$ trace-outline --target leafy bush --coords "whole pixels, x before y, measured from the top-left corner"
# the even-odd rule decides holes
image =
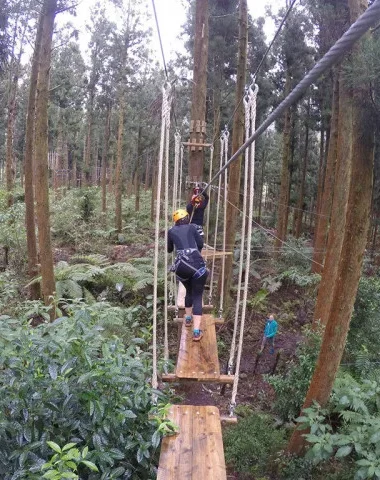
[[[303,410],[302,415],[297,420],[300,424],[300,428],[309,428],[311,432],[304,435],[311,446],[307,453],[307,457],[316,463],[332,458],[342,459],[351,456],[355,461],[356,467],[355,480],[361,480],[373,478],[380,479],[380,386],[378,382],[365,380],[357,383],[351,376],[346,374],[336,380],[328,408],[322,409],[317,405]],[[335,430],[330,423],[330,418],[338,415],[341,420]]]
[[[155,468],[155,455],[161,436],[172,429],[172,425],[164,420],[165,409],[155,407],[152,403],[152,394],[157,394],[160,401],[167,401],[162,393],[153,391],[150,386],[151,366],[151,355],[141,349],[148,334],[140,329],[138,323],[130,324],[131,339],[126,346],[118,337],[105,338],[102,333],[100,309],[88,308],[81,302],[71,307],[69,317],[63,317],[50,324],[42,324],[36,328],[31,328],[27,325],[3,324],[0,331],[0,477],[5,480],[20,478],[41,479],[41,466],[49,461],[51,454],[47,442],[52,441],[60,445],[76,443],[80,449],[88,447],[89,452],[85,459],[97,465],[101,474],[92,473],[83,463],[77,467],[81,479],[109,479],[124,478],[143,479],[152,478]],[[111,323],[114,312],[110,308],[108,315]]]
[[[223,435],[225,451],[226,463],[232,467],[237,472],[245,474],[258,475],[267,473],[275,455],[284,445],[284,431],[276,429],[270,417],[261,413],[251,412],[244,418],[240,419],[237,425],[226,428]]]
[[[380,278],[362,276],[360,280],[352,318],[346,346],[346,356],[350,361],[354,361],[365,352],[368,360],[377,360],[380,347]]]
[[[276,393],[276,398],[274,404],[274,409],[284,421],[293,420],[299,413],[305,398],[314,369],[319,352],[322,335],[321,329],[313,330],[308,326],[304,328],[305,339],[298,348],[296,353],[297,361],[291,361],[285,376],[281,375],[266,376],[266,380],[274,389]]]

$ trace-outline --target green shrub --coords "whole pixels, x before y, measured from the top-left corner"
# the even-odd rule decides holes
[[[305,338],[297,349],[296,355],[297,359],[290,362],[286,374],[266,376],[266,381],[275,389],[276,397],[274,404],[274,410],[284,421],[293,420],[299,413],[305,398],[308,389],[320,348],[322,333],[320,329],[315,331],[308,326],[304,328]]]
[[[285,434],[283,430],[276,429],[271,418],[268,415],[252,412],[240,420],[236,426],[231,426],[226,428],[223,435],[225,451],[226,463],[239,473],[255,475],[263,475],[267,473],[271,470],[271,465],[276,454],[284,445]]]
[[[135,316],[133,324],[128,324],[132,335],[127,346],[117,337],[104,338],[101,316],[97,310],[81,304],[71,307],[70,317],[61,317],[52,324],[41,324],[36,329],[24,324],[12,328],[3,323],[0,332],[0,478],[7,480],[19,478],[41,479],[40,467],[49,460],[51,455],[47,442],[52,441],[60,445],[76,443],[80,449],[88,446],[89,452],[86,459],[97,466],[102,475],[92,473],[84,466],[79,475],[83,479],[105,479],[118,478],[149,479],[154,475],[156,458],[155,453],[163,433],[171,430],[172,425],[163,419],[165,410],[152,404],[152,397],[155,392],[161,402],[166,402],[166,397],[162,393],[153,391],[150,385],[151,369],[151,357],[149,352],[144,351],[146,332],[140,333],[140,327]],[[108,312],[108,321],[112,323],[113,309]]]
[[[304,435],[311,446],[307,452],[307,457],[317,464],[334,457],[338,459],[353,459],[355,463],[355,480],[373,479],[380,479],[380,386],[379,382],[364,380],[360,383],[347,374],[338,378],[335,383],[329,406],[323,409],[316,405],[303,410],[302,416],[297,419],[301,429],[309,428],[311,432]],[[339,416],[340,421],[338,425],[331,425],[330,419]]]

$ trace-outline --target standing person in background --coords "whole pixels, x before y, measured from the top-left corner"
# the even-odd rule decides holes
[[[171,271],[175,272],[178,280],[184,285],[186,290],[185,303],[185,323],[186,327],[190,327],[193,321],[193,341],[200,341],[203,335],[201,328],[202,310],[202,300],[205,283],[209,272],[206,267],[204,260],[200,252],[203,247],[203,238],[199,233],[195,225],[189,223],[190,221],[189,215],[186,210],[180,209],[173,213],[173,220],[175,224],[168,232],[168,253],[171,253],[175,246],[176,252],[176,257],[171,269]]]
[[[264,330],[264,333],[261,345],[260,352],[261,353],[263,352],[265,345],[268,339],[271,343],[271,347],[270,352],[272,355],[274,352],[274,340],[278,330],[278,324],[274,317],[274,314],[270,314],[268,320],[267,318]]]

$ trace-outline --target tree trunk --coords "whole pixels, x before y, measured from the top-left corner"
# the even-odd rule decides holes
[[[328,319],[338,270],[338,259],[340,258],[346,219],[346,213],[349,189],[351,163],[352,125],[352,92],[349,91],[347,83],[342,77],[341,71],[339,83],[339,104],[338,127],[337,156],[337,162],[335,174],[334,187],[332,194],[333,199],[331,213],[331,219],[327,244],[326,255],[321,282],[319,287],[316,305],[314,313],[314,321],[319,321],[325,325]],[[319,229],[326,218],[320,215],[319,222]],[[322,205],[321,214],[328,215]],[[326,180],[330,173],[326,169]],[[330,144],[333,143],[333,137],[331,137]]]
[[[317,273],[321,273],[323,269],[322,265],[324,260],[325,255],[324,251],[326,247],[328,230],[332,204],[333,200],[333,192],[337,158],[338,146],[338,122],[340,117],[339,104],[339,93],[340,87],[339,83],[340,69],[338,66],[334,71],[333,88],[332,111],[330,130],[329,146],[326,165],[326,170],[324,178],[324,186],[320,206],[320,210],[318,220],[318,227],[315,236],[312,272]]]
[[[36,209],[38,229],[38,236],[42,279],[41,286],[42,295],[46,304],[50,303],[55,290],[54,268],[50,232],[49,190],[48,181],[48,108],[49,94],[49,78],[51,58],[51,50],[53,30],[57,6],[57,0],[45,0],[42,9],[43,21],[42,26],[41,49],[39,59],[39,72],[37,86],[36,115],[35,136],[35,183]]]
[[[281,181],[279,200],[278,211],[277,236],[275,243],[275,248],[278,252],[282,245],[282,242],[286,240],[287,230],[288,207],[289,199],[290,177],[291,138],[291,111],[289,107],[285,112],[285,120],[283,134],[283,147],[282,158]],[[290,91],[291,78],[288,68],[286,72],[285,97]]]
[[[343,246],[340,261],[333,301],[315,370],[303,408],[309,407],[315,399],[322,407],[328,402],[343,353],[359,282],[369,225],[369,217],[371,205],[374,151],[374,133],[375,125],[370,109],[366,106],[366,102],[369,97],[369,85],[361,85],[353,94],[352,135],[352,168],[351,172],[346,225],[345,225]],[[302,432],[295,430],[289,444],[289,452],[297,454],[302,453],[306,442]],[[354,22],[367,6],[367,2],[363,0],[349,0],[351,22]],[[360,55],[361,50],[360,45],[355,50],[354,55]]]
[[[305,134],[304,157],[301,180],[298,203],[296,213],[297,211],[295,230],[295,237],[299,238],[301,234],[303,214],[303,210],[305,191],[305,186],[306,176],[308,161],[309,134],[309,128],[310,106],[310,99],[309,101],[307,115],[305,125]]]
[[[108,152],[110,133],[111,109],[110,104],[107,109],[107,117],[105,130],[104,137],[104,142],[102,156],[101,174],[102,192],[102,212],[106,214],[107,208],[107,164]]]
[[[244,94],[246,78],[247,62],[248,30],[248,15],[247,0],[239,0],[239,41],[238,60],[237,79],[235,93],[236,112],[233,119],[232,142],[232,154],[234,154],[243,143],[244,139],[245,123],[244,106],[241,100]],[[226,248],[229,252],[234,250],[237,224],[237,212],[236,207],[239,208],[240,204],[241,163],[242,157],[240,155],[237,160],[230,165],[229,170],[229,174],[227,198],[227,217],[228,221],[225,226],[226,240]],[[225,274],[224,278],[220,277],[219,282],[224,282],[224,291],[228,298],[232,277],[232,273],[233,255],[228,255],[225,260]],[[244,175],[248,175],[247,171]]]
[[[206,128],[205,120],[206,116],[207,69],[208,55],[208,37],[209,33],[208,20],[209,13],[208,0],[196,0],[195,27],[194,56],[193,84],[192,101],[190,131],[190,142],[196,144],[200,144],[204,143]],[[203,177],[204,163],[204,147],[190,147],[189,156],[189,173],[190,181],[197,182],[201,182]]]
[[[35,126],[36,98],[39,63],[39,56],[41,45],[43,18],[41,13],[39,20],[36,36],[31,72],[26,121],[25,146],[24,159],[25,187],[25,218],[27,242],[28,262],[28,275],[30,280],[37,276],[38,272],[38,261],[35,222],[34,191],[33,171],[34,173],[34,153],[33,149]],[[37,282],[29,287],[29,295],[32,300],[40,298],[40,287]]]
[[[115,227],[117,232],[121,234],[122,226],[122,170],[123,148],[123,141],[124,119],[124,94],[121,94],[119,105],[119,124],[118,129],[117,152],[117,156],[115,174]]]

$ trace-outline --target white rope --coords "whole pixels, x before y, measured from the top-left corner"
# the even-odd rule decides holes
[[[213,250],[212,265],[210,279],[209,302],[210,305],[212,301],[214,278],[215,269],[216,247],[218,234],[219,218],[220,203],[221,195],[220,193],[221,189],[221,177],[220,175],[218,182],[217,202],[216,209],[215,227],[214,236],[214,243]],[[219,168],[222,168],[223,164],[225,143],[224,138],[225,132],[223,131],[220,138],[220,155]]]
[[[166,127],[165,136],[165,202],[164,207],[165,229],[165,254],[164,269],[165,267],[164,276],[164,326],[164,363],[165,373],[167,373],[167,369],[169,357],[168,328],[168,277],[167,273],[168,261],[168,239],[167,235],[168,227],[169,187],[169,148],[170,140],[169,136],[170,132],[170,109],[172,96],[168,99],[168,105],[169,107],[167,111],[165,127]]]
[[[227,168],[224,173],[224,205],[223,228],[223,242],[222,251],[225,252],[226,250],[226,239],[227,217],[227,203],[228,173]],[[225,255],[222,255],[222,267],[221,271],[220,294],[220,305],[218,314],[219,318],[222,318],[224,302],[225,271]],[[224,166],[228,160],[228,148],[229,132],[225,129],[224,138]]]
[[[182,197],[182,192],[183,174],[183,165],[184,151],[184,147],[181,143],[180,158],[179,177],[179,197],[178,195],[179,204],[181,203]]]
[[[169,144],[169,140],[168,133],[170,125],[171,88],[169,84],[162,88],[162,106],[160,148],[159,152],[158,167],[156,202],[155,231],[154,267],[153,300],[153,359],[152,382],[152,388],[157,389],[158,385],[157,362],[157,311],[158,289],[158,273],[159,251],[160,216],[161,210],[160,198],[162,182],[162,175],[164,156],[169,149],[165,146]],[[165,342],[167,342],[167,332],[165,332]],[[165,234],[165,244],[167,244],[167,237]],[[166,307],[164,312],[167,312]],[[167,330],[167,325],[165,327]]]
[[[249,151],[248,148],[245,152],[244,175],[243,198],[242,223],[241,234],[240,253],[237,294],[235,312],[235,317],[233,334],[231,344],[229,361],[228,362],[228,373],[230,376],[233,372],[233,364],[236,348],[237,329],[239,321],[241,291],[243,270],[245,255],[245,243],[247,207],[248,180],[249,170]],[[249,97],[244,98],[245,120],[245,138],[249,138],[250,128],[250,113],[251,107]]]
[[[178,198],[179,184],[179,167],[181,151],[181,136],[178,129],[175,134],[175,144],[174,167],[173,181],[172,196],[172,212],[176,211],[180,206],[180,199]],[[170,288],[169,295],[170,305],[173,305],[173,299],[175,306],[175,316],[178,316],[177,293],[177,282],[174,273],[171,273],[170,278]],[[174,251],[172,254],[172,263],[174,263]]]
[[[206,245],[208,245],[209,237],[210,218],[211,214],[210,202],[209,200],[207,207],[207,215],[206,230]],[[213,163],[214,148],[212,145],[210,148],[210,155],[209,174],[209,182],[210,182],[212,177]],[[211,191],[210,194],[211,196]]]
[[[250,267],[252,230],[254,203],[254,171],[255,149],[255,143],[252,142],[250,149],[249,195],[248,222],[246,241],[246,265],[244,283],[243,301],[240,326],[238,351],[237,353],[236,366],[231,398],[230,411],[230,415],[233,415],[234,410],[236,403],[236,398],[239,379],[239,375],[243,343],[244,328],[245,324],[247,300],[248,292]],[[250,128],[251,134],[255,131],[256,113],[256,102],[258,90],[258,86],[256,84],[253,92],[250,86],[248,93],[248,102],[250,106]]]

